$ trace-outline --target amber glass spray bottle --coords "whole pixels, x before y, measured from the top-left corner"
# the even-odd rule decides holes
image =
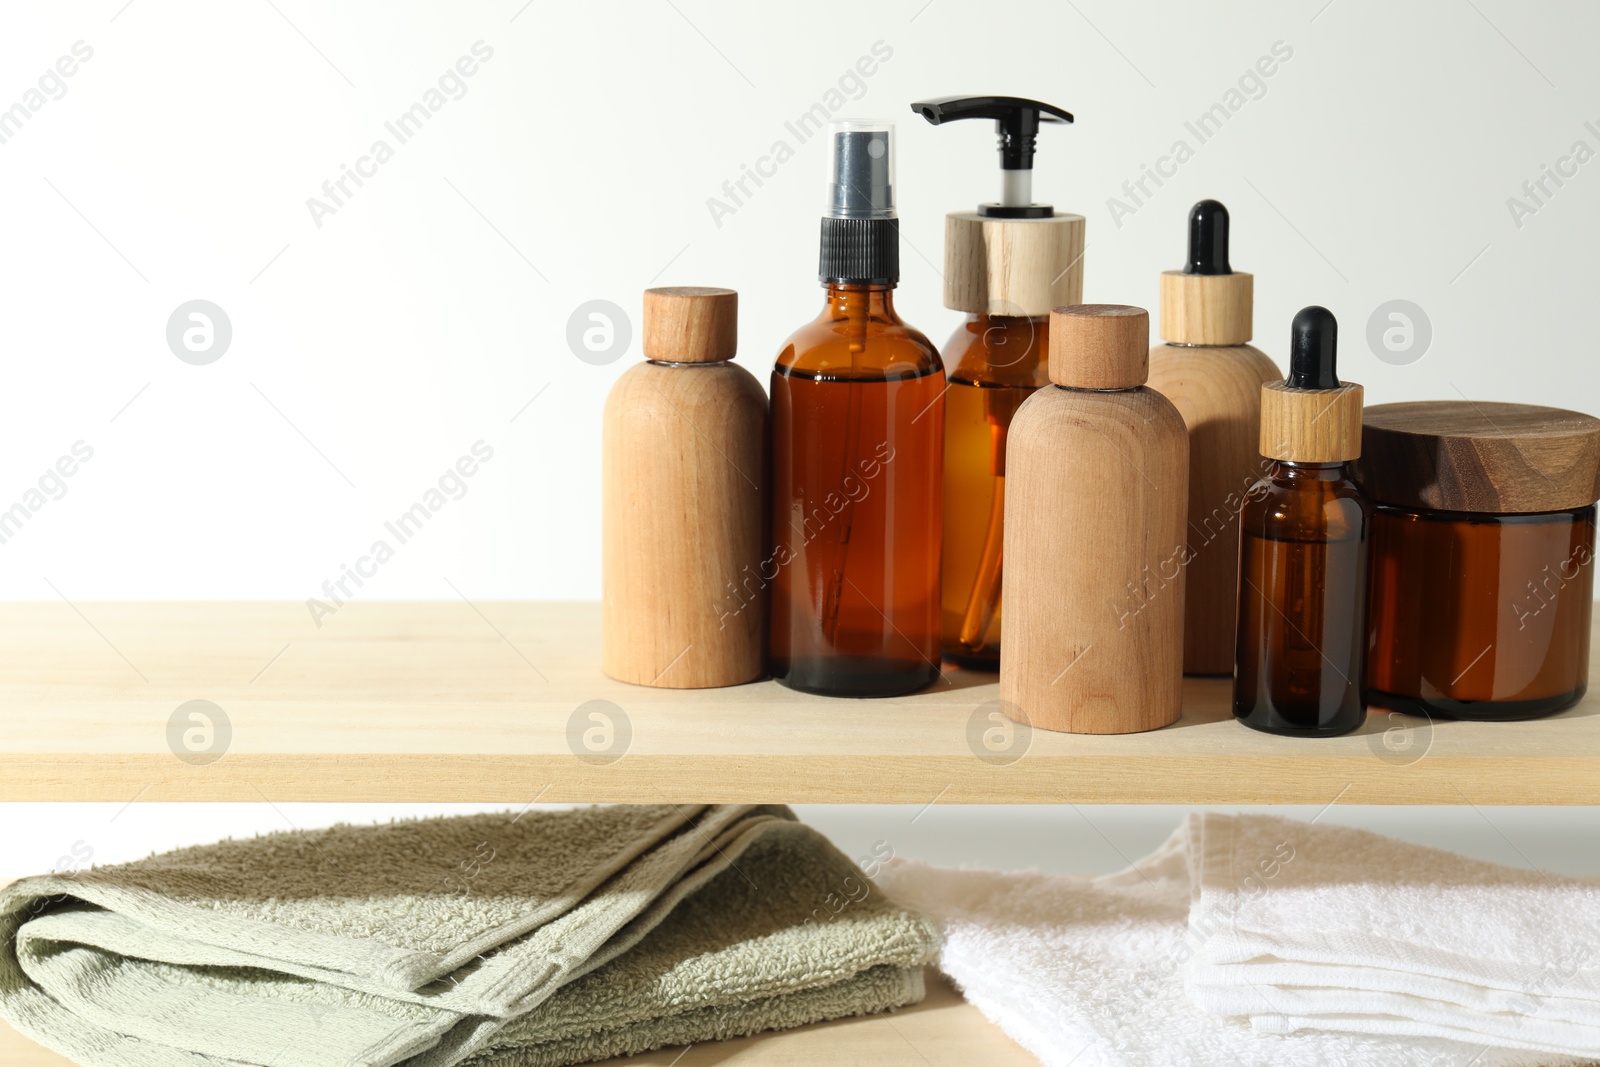
[[[936,126],[962,118],[995,121],[1003,182],[1000,202],[946,215],[944,303],[968,315],[944,347],[949,374],[944,455],[944,543],[942,569],[943,657],[963,667],[998,670],[1001,651],[1001,600],[1007,445],[1010,422],[1022,403],[1037,389],[1048,384],[1049,317],[1052,307],[1081,304],[1085,220],[1081,215],[1057,214],[1049,204],[1033,203],[1031,184],[1036,135],[1041,123],[1071,123],[1072,114],[1036,100],[1002,96],[944,97],[911,104],[912,110]]]
[[[901,321],[891,295],[898,280],[898,222],[894,210],[892,123],[846,122],[833,126],[830,195],[821,230],[820,278],[826,294],[822,313],[791,336],[779,355],[771,379],[773,450],[773,566],[770,672],[780,683],[802,691],[837,696],[892,696],[923,688],[939,674],[939,587],[944,375],[938,353],[920,332]]]
[[[1362,387],[1339,381],[1336,374],[1337,321],[1325,308],[1302,308],[1293,321],[1288,379],[1262,385],[1260,454],[1274,463],[1267,476],[1253,486],[1241,515],[1240,576],[1233,709],[1238,721],[1262,731],[1299,736],[1330,736],[1354,730],[1364,722],[1366,699],[1364,664],[1371,506],[1353,479],[1352,462],[1360,456]]]

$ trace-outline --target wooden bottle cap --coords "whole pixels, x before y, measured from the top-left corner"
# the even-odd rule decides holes
[[[669,362],[717,362],[734,358],[737,347],[737,293],[730,289],[706,287],[660,287],[645,290],[643,304],[643,354],[650,359]]]
[[[1269,459],[1303,463],[1326,463],[1343,462],[1359,458],[1362,447],[1362,385],[1347,382],[1333,389],[1295,389],[1278,380],[1263,383],[1259,443],[1261,456]]]
[[[1036,219],[1008,219],[983,216],[971,211],[946,215],[944,306],[971,314],[1022,316],[1046,315],[1055,307],[1081,302],[1085,222],[1082,215],[1062,214]]]
[[[1144,384],[1148,376],[1149,339],[1148,312],[1134,306],[1103,304],[1080,304],[1054,308],[1051,313],[1049,335],[1049,377],[1054,384],[1071,388],[1110,390],[1134,389]]]
[[[1364,453],[1359,475],[1374,500],[1403,508],[1503,514],[1582,509],[1600,498],[1600,419],[1574,411],[1515,403],[1456,401],[1426,401],[1376,405],[1365,412]]]
[[[1242,272],[1223,274],[1200,274],[1171,269],[1162,273],[1160,283],[1160,336],[1165,342],[1188,345],[1229,346],[1241,345],[1250,341],[1253,333],[1253,275]]]

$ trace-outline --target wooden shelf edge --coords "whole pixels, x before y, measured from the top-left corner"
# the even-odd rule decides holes
[[[74,754],[0,757],[0,802],[264,802],[528,803],[535,798],[550,803],[1032,804],[1324,804],[1423,805],[1600,805],[1600,753],[1565,756],[1426,756],[1405,767],[1370,756],[1126,756],[1026,757],[998,770],[970,756],[862,755],[630,756],[605,767],[590,766],[571,756],[259,754],[235,754],[207,767],[191,767],[165,755]]]
[[[977,1062],[989,1067],[1038,1067],[1038,1061],[961,999],[948,983],[929,970],[927,997],[922,1003],[890,1013],[842,1020],[730,1041],[669,1049],[594,1065],[598,1067],[798,1067],[819,1064],[888,1067],[968,1067]],[[0,1021],[0,1062],[9,1067],[70,1067],[73,1062],[38,1045]]]

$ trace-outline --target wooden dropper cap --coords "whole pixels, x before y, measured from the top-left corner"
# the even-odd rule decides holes
[[[1319,306],[1309,306],[1297,313],[1291,327],[1290,370],[1285,381],[1268,381],[1262,387],[1259,451],[1264,458],[1297,463],[1335,463],[1357,459],[1361,453],[1363,387],[1355,383],[1341,383],[1336,374],[1337,322],[1331,312]]]
[[[1225,205],[1210,199],[1197,202],[1190,211],[1188,262],[1183,270],[1163,272],[1160,283],[1160,330],[1163,341],[1185,345],[1232,346],[1247,344],[1253,334],[1253,275],[1232,270],[1229,261],[1229,216]]]
[[[1054,384],[1070,388],[1100,390],[1127,390],[1142,386],[1148,378],[1149,337],[1148,313],[1144,309],[1125,305],[1081,304],[1056,308],[1051,311],[1049,334],[1049,377]]]
[[[643,353],[649,359],[666,362],[699,363],[726,361],[735,357],[737,346],[737,293],[731,289],[704,287],[662,287],[645,290],[643,304]]]

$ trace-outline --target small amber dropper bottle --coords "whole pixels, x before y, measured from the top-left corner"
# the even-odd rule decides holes
[[[1240,584],[1233,694],[1234,716],[1245,725],[1267,732],[1300,736],[1331,736],[1355,730],[1364,722],[1366,701],[1364,676],[1369,533],[1373,509],[1353,478],[1352,461],[1360,457],[1362,386],[1340,382],[1336,374],[1337,322],[1328,310],[1314,306],[1300,310],[1293,321],[1289,376],[1262,386],[1260,454],[1274,463],[1266,476],[1252,487],[1241,515]]]
[[[1081,304],[1085,221],[1082,215],[1060,213],[1031,197],[1036,135],[1041,126],[1073,123],[1072,113],[1041,101],[1007,96],[940,97],[911,104],[912,110],[935,126],[969,118],[995,122],[1002,176],[1000,201],[946,215],[944,304],[967,315],[942,352],[949,372],[944,453],[944,543],[942,567],[943,657],[961,667],[999,670],[1002,622],[1001,598],[1008,431],[1015,413],[1035,390],[1048,385],[1049,318],[1052,307]]]
[[[791,336],[778,356],[771,380],[773,472],[771,674],[783,685],[810,693],[858,697],[891,696],[922,689],[939,676],[939,582],[945,374],[937,351],[922,334],[898,317],[891,297],[898,279],[898,227],[893,198],[892,124],[851,122],[834,125],[829,205],[822,222],[820,268],[826,303],[820,315]]]

